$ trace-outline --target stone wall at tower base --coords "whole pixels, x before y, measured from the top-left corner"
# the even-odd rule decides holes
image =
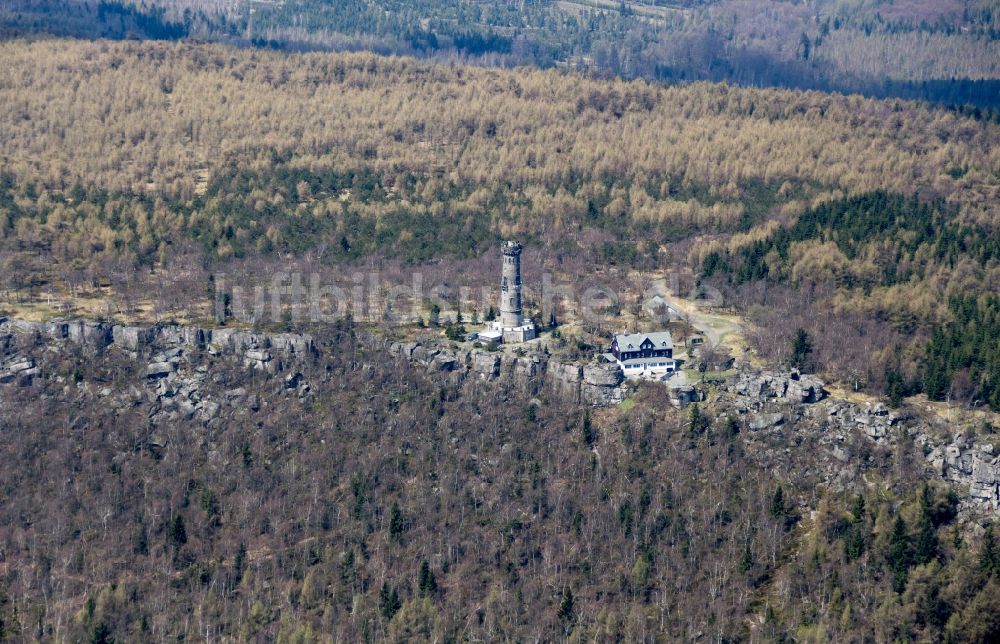
[[[503,334],[503,342],[507,344],[522,343],[533,339],[537,336],[536,327],[532,324],[528,324],[515,327],[506,327],[498,326],[497,330]]]

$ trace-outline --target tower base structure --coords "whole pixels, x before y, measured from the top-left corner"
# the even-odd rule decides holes
[[[517,326],[512,327],[503,325],[501,321],[493,322],[492,329],[502,334],[502,339],[505,344],[526,342],[537,337],[537,330],[534,324],[529,321]]]

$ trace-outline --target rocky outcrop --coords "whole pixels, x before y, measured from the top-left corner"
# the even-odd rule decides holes
[[[148,365],[146,369],[146,377],[150,379],[157,379],[167,377],[176,370],[176,366],[169,362],[153,362]]]
[[[113,343],[129,351],[136,352],[142,348],[153,343],[155,335],[151,329],[130,326],[114,325],[112,328],[112,339]]]
[[[206,329],[178,325],[132,326],[83,321],[35,322],[0,318],[0,343],[7,352],[20,336],[35,341],[72,344],[93,352],[116,349],[134,357],[147,356],[146,367],[140,371],[147,384],[147,394],[137,393],[138,398],[146,397],[153,406],[149,415],[150,422],[157,424],[165,420],[187,419],[210,425],[226,406],[257,412],[263,404],[259,396],[236,393],[219,401],[212,400],[202,387],[208,375],[204,366],[193,367],[188,353],[204,351],[217,355],[230,355],[242,359],[246,367],[271,373],[285,369],[284,361],[301,359],[316,350],[310,335],[286,333],[256,333],[233,329]],[[0,385],[30,385],[40,371],[32,359],[15,357],[0,361]],[[310,388],[297,371],[284,381],[284,387],[304,399],[310,398]]]
[[[758,371],[741,371],[731,389],[740,395],[760,400],[775,399],[782,399],[789,402],[800,403],[814,403],[824,399],[826,394],[822,381],[814,376],[800,374],[796,371],[788,372]]]
[[[13,358],[0,362],[0,384],[10,384],[15,383],[21,386],[29,386],[39,371],[34,359],[15,356]]]
[[[599,407],[617,404],[623,401],[627,395],[627,390],[621,386],[624,376],[619,366],[610,364],[592,364],[583,366],[583,380],[580,388],[582,401],[588,404]]]
[[[583,367],[583,379],[586,384],[599,387],[616,387],[623,381],[624,377],[620,367],[610,364],[588,364]]]
[[[154,425],[166,420],[185,419],[210,426],[222,413],[255,413],[268,404],[257,394],[249,394],[243,386],[213,394],[204,386],[209,375],[198,355],[229,355],[250,369],[286,374],[278,391],[310,401],[313,395],[301,372],[287,368],[316,350],[311,336],[289,333],[269,334],[230,329],[205,329],[168,325],[141,327],[78,321],[31,322],[0,317],[0,386],[30,386],[43,375],[31,353],[18,350],[24,335],[34,342],[79,346],[89,351],[120,350],[144,361],[138,377],[144,381],[128,395],[132,400],[146,399],[152,406],[148,417]],[[993,443],[973,442],[955,436],[954,427],[932,417],[918,418],[890,410],[882,403],[858,404],[828,397],[821,381],[814,376],[791,372],[742,369],[735,377],[710,390],[696,384],[670,388],[671,400],[680,407],[709,397],[722,399],[730,410],[745,417],[745,426],[751,435],[761,436],[799,430],[802,418],[811,420],[806,426],[819,432],[819,443],[827,448],[824,459],[832,474],[849,459],[848,441],[859,435],[884,446],[895,446],[903,436],[913,440],[924,451],[928,468],[967,493],[963,497],[963,507],[1000,511],[1000,451]],[[535,392],[547,391],[557,397],[602,408],[623,402],[631,390],[620,369],[612,364],[565,362],[543,353],[523,355],[483,349],[462,350],[443,343],[402,343],[366,337],[361,340],[425,370],[433,376],[450,379],[507,380]],[[98,395],[114,397],[111,388],[103,387]]]
[[[884,403],[853,403],[839,399],[825,398],[813,405],[762,394],[755,413],[753,404],[741,407],[747,415],[747,427],[754,431],[778,431],[790,418],[809,419],[808,426],[819,432],[819,442],[827,448],[830,463],[846,463],[849,458],[846,446],[855,437],[862,436],[875,444],[895,450],[903,443],[909,445],[910,441],[923,453],[927,469],[960,490],[963,510],[1000,512],[1000,450],[991,442],[971,442],[956,435],[956,426],[932,415],[919,416],[889,409]],[[746,395],[737,392],[738,399]]]
[[[996,510],[1000,509],[1000,463],[995,446],[991,443],[985,443],[968,445],[962,439],[949,444],[934,447],[927,456],[928,462],[946,479],[968,488],[969,496],[978,503]]]
[[[567,363],[553,360],[549,360],[546,366],[545,383],[557,395],[575,402],[587,404],[596,407],[608,407],[622,402],[627,396],[629,390],[624,384],[624,377],[617,365],[610,365]]]
[[[501,360],[498,354],[478,351],[470,352],[469,368],[472,372],[487,380],[492,380],[498,378],[501,372]]]
[[[551,361],[547,369],[551,386],[556,394],[564,398],[577,402],[581,402],[581,384],[583,380],[583,368],[580,364]]]
[[[204,338],[204,342],[212,344],[219,350],[243,351],[258,348],[267,348],[279,353],[290,355],[306,355],[314,350],[314,344],[311,336],[302,334],[284,333],[272,334],[254,333],[231,329],[218,329],[214,330],[199,330]]]
[[[620,403],[627,397],[629,390],[621,370],[617,365],[608,363],[565,363],[542,353],[520,356],[501,351],[481,349],[458,351],[444,345],[386,341],[380,346],[390,353],[433,372],[449,372],[462,377],[469,375],[487,380],[507,377],[530,387],[547,386],[558,396],[597,407],[606,407]],[[746,410],[759,409],[768,402],[815,403],[827,397],[822,381],[814,376],[791,372],[747,371],[740,372],[737,378],[722,385],[724,389],[742,396]],[[691,385],[671,389],[671,397],[675,404],[681,407],[703,399],[703,392]]]
[[[289,333],[259,333],[230,328],[212,329],[175,325],[133,326],[81,321],[32,322],[0,319],[0,339],[27,334],[46,339],[64,340],[95,351],[114,347],[133,354],[150,356],[145,376],[152,380],[166,378],[178,370],[178,360],[150,355],[159,349],[205,350],[213,354],[231,354],[241,356],[246,367],[271,372],[283,371],[286,366],[283,361],[293,361],[316,351],[313,340],[309,335]],[[625,400],[629,390],[619,366],[606,363],[583,364],[563,362],[543,353],[520,355],[483,349],[457,350],[448,345],[381,341],[370,338],[371,343],[430,372],[454,378],[474,377],[486,380],[509,378],[533,390],[548,387],[556,395],[598,407],[610,406]],[[823,384],[814,378],[793,373],[744,372],[734,385],[739,393],[749,398],[753,406],[773,398],[796,402],[812,402],[824,398]],[[689,386],[677,400],[679,406],[699,400],[703,394],[697,389]],[[8,373],[0,376],[8,382],[16,378]]]
[[[541,378],[547,371],[547,360],[542,356],[535,355],[527,357],[517,357],[508,361],[512,375],[524,382],[535,382]]]
[[[763,413],[752,415],[747,424],[750,430],[758,431],[782,424],[784,420],[783,414],[779,413]]]
[[[98,350],[102,349],[112,343],[113,339],[112,326],[97,322],[87,322],[78,320],[72,322],[64,323],[66,335],[70,341],[83,346]]]
[[[40,339],[65,340],[92,350],[99,350],[112,346],[135,353],[152,348],[176,346],[209,350],[219,352],[273,351],[288,356],[304,356],[315,350],[313,338],[306,334],[284,333],[258,333],[234,329],[208,329],[178,325],[130,326],[80,320],[39,322],[0,318],[0,338],[22,335],[32,335]]]
[[[458,351],[446,346],[387,341],[380,346],[391,354],[423,367],[432,373],[447,373],[453,377],[473,377],[489,381],[505,377],[534,391],[547,387],[558,396],[598,407],[614,405],[624,400],[628,393],[621,370],[615,365],[584,365],[558,361],[545,354],[514,355],[501,351],[482,349]]]
[[[702,398],[702,392],[692,385],[679,385],[681,386],[670,387],[670,400],[674,407],[684,408],[691,404],[699,402]]]

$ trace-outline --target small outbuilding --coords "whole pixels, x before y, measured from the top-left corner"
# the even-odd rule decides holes
[[[495,329],[489,329],[478,332],[477,336],[479,341],[485,344],[499,344],[503,339],[503,332]]]

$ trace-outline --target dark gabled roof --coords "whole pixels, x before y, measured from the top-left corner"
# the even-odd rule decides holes
[[[628,350],[638,350],[646,340],[650,341],[655,349],[673,349],[672,337],[669,331],[656,331],[658,332],[629,334],[615,334],[614,339],[619,351]]]

